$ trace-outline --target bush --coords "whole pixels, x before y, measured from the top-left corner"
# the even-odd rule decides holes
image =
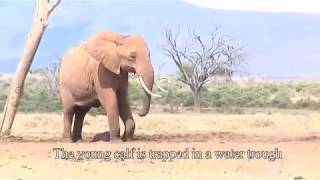
[[[137,109],[138,106],[142,105],[142,98],[144,94],[143,89],[141,89],[138,83],[138,82],[131,81],[129,84],[128,91],[128,99],[132,109],[134,110]]]
[[[292,108],[293,106],[293,104],[290,98],[288,93],[286,92],[281,92],[279,93],[273,98],[272,103],[272,107],[281,108]]]
[[[89,112],[87,113],[93,116],[100,115],[104,115],[105,113],[102,107],[101,106],[96,108],[91,108]]]
[[[252,87],[250,88],[246,88],[242,90],[239,96],[238,105],[242,107],[268,107],[271,101],[271,93],[261,87]]]
[[[317,97],[320,97],[320,86],[317,84],[310,84],[304,83],[300,83],[296,85],[296,92],[300,93],[304,95],[309,95]]]
[[[237,87],[232,84],[225,84],[221,83],[223,84],[216,84],[215,87],[211,88],[208,93],[209,93],[207,100],[208,101],[210,101],[210,105],[214,107],[227,107],[234,106],[238,105],[238,100],[240,92],[238,87]]]
[[[244,108],[264,108],[273,107],[278,108],[307,109],[320,110],[320,102],[315,100],[320,96],[320,85],[315,83],[261,83],[241,84],[234,82],[229,83],[221,82],[210,82],[202,89],[201,96],[201,107],[216,108],[220,112],[241,114]],[[24,94],[18,109],[21,112],[62,112],[62,107],[59,98],[50,92],[47,81],[40,78],[28,77],[25,83]],[[160,84],[170,92],[164,93],[159,91],[155,88],[156,93],[161,94],[163,98],[152,98],[152,104],[162,105],[163,110],[173,113],[182,105],[189,108],[193,105],[193,95],[189,88],[183,83],[170,79]],[[144,92],[137,80],[130,78],[128,97],[132,111],[137,110],[142,104]],[[0,109],[3,109],[9,90],[9,83],[8,79],[0,79],[0,87],[2,91],[0,93]],[[92,108],[89,113],[93,115],[104,114],[103,108]],[[290,99],[296,99],[295,103]]]
[[[306,99],[301,99],[296,102],[295,105],[297,109],[308,109],[319,110],[320,108],[320,102],[318,101],[311,100],[310,98]]]

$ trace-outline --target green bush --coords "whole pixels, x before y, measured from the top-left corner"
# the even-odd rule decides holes
[[[316,97],[320,97],[320,86],[318,84],[314,84],[310,83],[312,84],[302,83],[298,83],[296,86],[296,92],[301,93],[307,95],[311,95]]]
[[[276,108],[307,109],[320,110],[320,102],[315,100],[320,96],[320,84],[303,82],[297,83],[292,83],[288,82],[284,83],[257,83],[253,82],[249,84],[240,84],[236,82],[210,82],[203,87],[201,94],[201,107],[216,108],[220,112],[241,114],[244,108],[267,108],[272,107]],[[18,111],[23,112],[62,112],[62,107],[59,97],[52,94],[49,89],[47,81],[40,78],[27,77],[25,84],[24,93],[19,106]],[[157,88],[153,88],[155,92],[162,95],[162,98],[152,98],[152,104],[157,105],[161,105],[163,109],[174,114],[181,105],[191,109],[193,105],[193,94],[188,86],[178,81],[171,79],[167,79],[161,83],[164,88],[168,90],[168,93],[160,92]],[[130,78],[128,97],[131,107],[133,111],[137,110],[142,104],[144,92],[137,80]],[[9,79],[0,79],[0,109],[3,109],[9,90]],[[104,114],[103,108],[92,108],[89,113],[93,115]],[[295,103],[291,99],[296,99]]]
[[[320,102],[318,101],[310,100],[312,99],[309,98],[305,99],[301,99],[296,102],[295,105],[297,109],[308,109],[319,110],[320,108]]]
[[[96,108],[91,108],[89,112],[88,111],[89,114],[94,116],[99,115],[104,115],[105,113],[102,107],[101,106]]]
[[[142,100],[143,102],[142,98],[144,94],[144,93],[143,89],[141,89],[138,82],[131,81],[129,84],[128,91],[128,99],[132,109],[135,110],[136,110],[138,106],[142,105]]]
[[[269,106],[269,105],[271,101],[271,93],[261,87],[250,87],[252,88],[247,88],[240,90],[239,98],[238,102],[238,106],[245,107],[264,107]]]
[[[292,108],[293,106],[293,104],[289,96],[288,92],[283,91],[279,93],[273,98],[273,99],[271,103],[272,103],[272,107],[279,108]]]

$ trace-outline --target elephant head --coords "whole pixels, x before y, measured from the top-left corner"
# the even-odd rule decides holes
[[[154,81],[154,70],[150,58],[150,51],[146,43],[142,37],[136,34],[128,36],[124,36],[120,34],[108,31],[104,31],[97,34],[87,42],[87,47],[88,51],[93,58],[101,62],[104,66],[106,68],[112,72],[119,75],[121,70],[122,71],[132,72],[138,75],[140,82],[144,89],[145,93],[145,97],[143,102],[143,106],[142,110],[139,114],[139,116],[145,116],[149,111],[151,100],[151,95],[159,96],[152,92]]]

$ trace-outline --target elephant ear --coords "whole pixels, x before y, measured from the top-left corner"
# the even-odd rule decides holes
[[[120,74],[120,60],[118,56],[118,45],[113,40],[106,38],[103,33],[99,33],[96,35],[87,42],[86,46],[89,53],[95,60],[97,60],[103,64],[105,68],[116,74]]]

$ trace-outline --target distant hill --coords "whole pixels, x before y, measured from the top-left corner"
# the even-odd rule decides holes
[[[283,13],[269,13],[226,11],[202,8],[178,1],[142,2],[105,2],[95,1],[79,2],[62,1],[61,8],[50,20],[50,25],[43,39],[32,68],[39,68],[47,66],[49,59],[60,57],[71,47],[84,41],[95,32],[102,29],[109,29],[127,34],[138,32],[146,39],[151,48],[152,60],[157,73],[166,74],[171,74],[176,71],[175,67],[162,52],[161,47],[164,43],[163,28],[170,28],[176,31],[180,29],[182,37],[187,33],[182,30],[188,27],[199,32],[204,37],[210,33],[217,26],[221,26],[221,31],[245,48],[248,65],[247,70],[250,75],[259,76],[294,77],[320,77],[320,55],[319,47],[320,37],[319,33],[320,25],[320,15],[314,15]],[[9,43],[12,48],[16,48],[16,57],[5,59],[0,57],[0,72],[11,73],[15,71],[16,65],[24,47],[24,43],[31,25],[32,18],[29,23],[17,33],[14,39]],[[26,7],[26,13],[33,14],[33,9],[30,3],[23,3]],[[19,18],[11,21],[19,23]]]

